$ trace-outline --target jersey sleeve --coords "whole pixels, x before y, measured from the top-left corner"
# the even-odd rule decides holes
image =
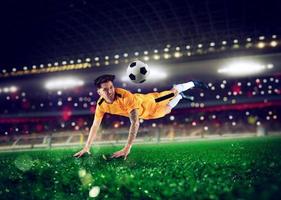
[[[128,91],[126,91],[124,95],[124,103],[126,107],[128,113],[129,113],[134,109],[135,109],[139,108],[137,102],[135,95]]]
[[[101,108],[99,105],[96,107],[95,114],[95,119],[102,119],[105,113]]]

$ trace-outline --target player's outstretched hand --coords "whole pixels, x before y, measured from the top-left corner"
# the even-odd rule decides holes
[[[86,147],[85,146],[82,150],[73,155],[73,156],[78,158],[82,157],[85,153],[91,154],[89,150],[90,149]]]
[[[130,148],[126,147],[123,148],[123,149],[112,154],[111,158],[116,158],[124,156],[124,160],[126,160],[128,155],[130,152]]]

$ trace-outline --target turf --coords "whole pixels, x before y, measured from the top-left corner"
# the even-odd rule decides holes
[[[135,145],[126,161],[122,159],[109,160],[108,156],[115,151],[120,150],[120,146],[95,147],[91,148],[92,155],[78,159],[71,156],[79,149],[59,149],[35,151],[12,153],[0,153],[0,199],[93,199],[88,192],[95,186],[100,187],[100,192],[94,199],[278,199],[281,195],[281,137],[265,137],[261,138],[237,139],[158,144]]]

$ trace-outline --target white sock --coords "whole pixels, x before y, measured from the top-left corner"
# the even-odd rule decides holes
[[[193,82],[191,81],[189,81],[189,82],[181,84],[174,85],[174,87],[179,93],[185,91],[194,87],[195,86]]]
[[[174,108],[179,102],[182,98],[182,96],[178,94],[176,97],[171,100],[168,104],[171,108]]]

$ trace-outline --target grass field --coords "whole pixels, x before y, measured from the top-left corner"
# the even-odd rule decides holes
[[[105,158],[115,151],[120,150],[121,146],[101,147],[96,146],[91,149],[92,155],[78,159],[71,156],[79,149],[60,149],[10,153],[0,153],[0,199],[94,199],[89,196],[96,196],[95,199],[278,199],[281,195],[281,137],[266,137],[264,138],[230,139],[226,140],[188,142],[163,144],[135,145],[126,161],[122,159],[109,160]]]

